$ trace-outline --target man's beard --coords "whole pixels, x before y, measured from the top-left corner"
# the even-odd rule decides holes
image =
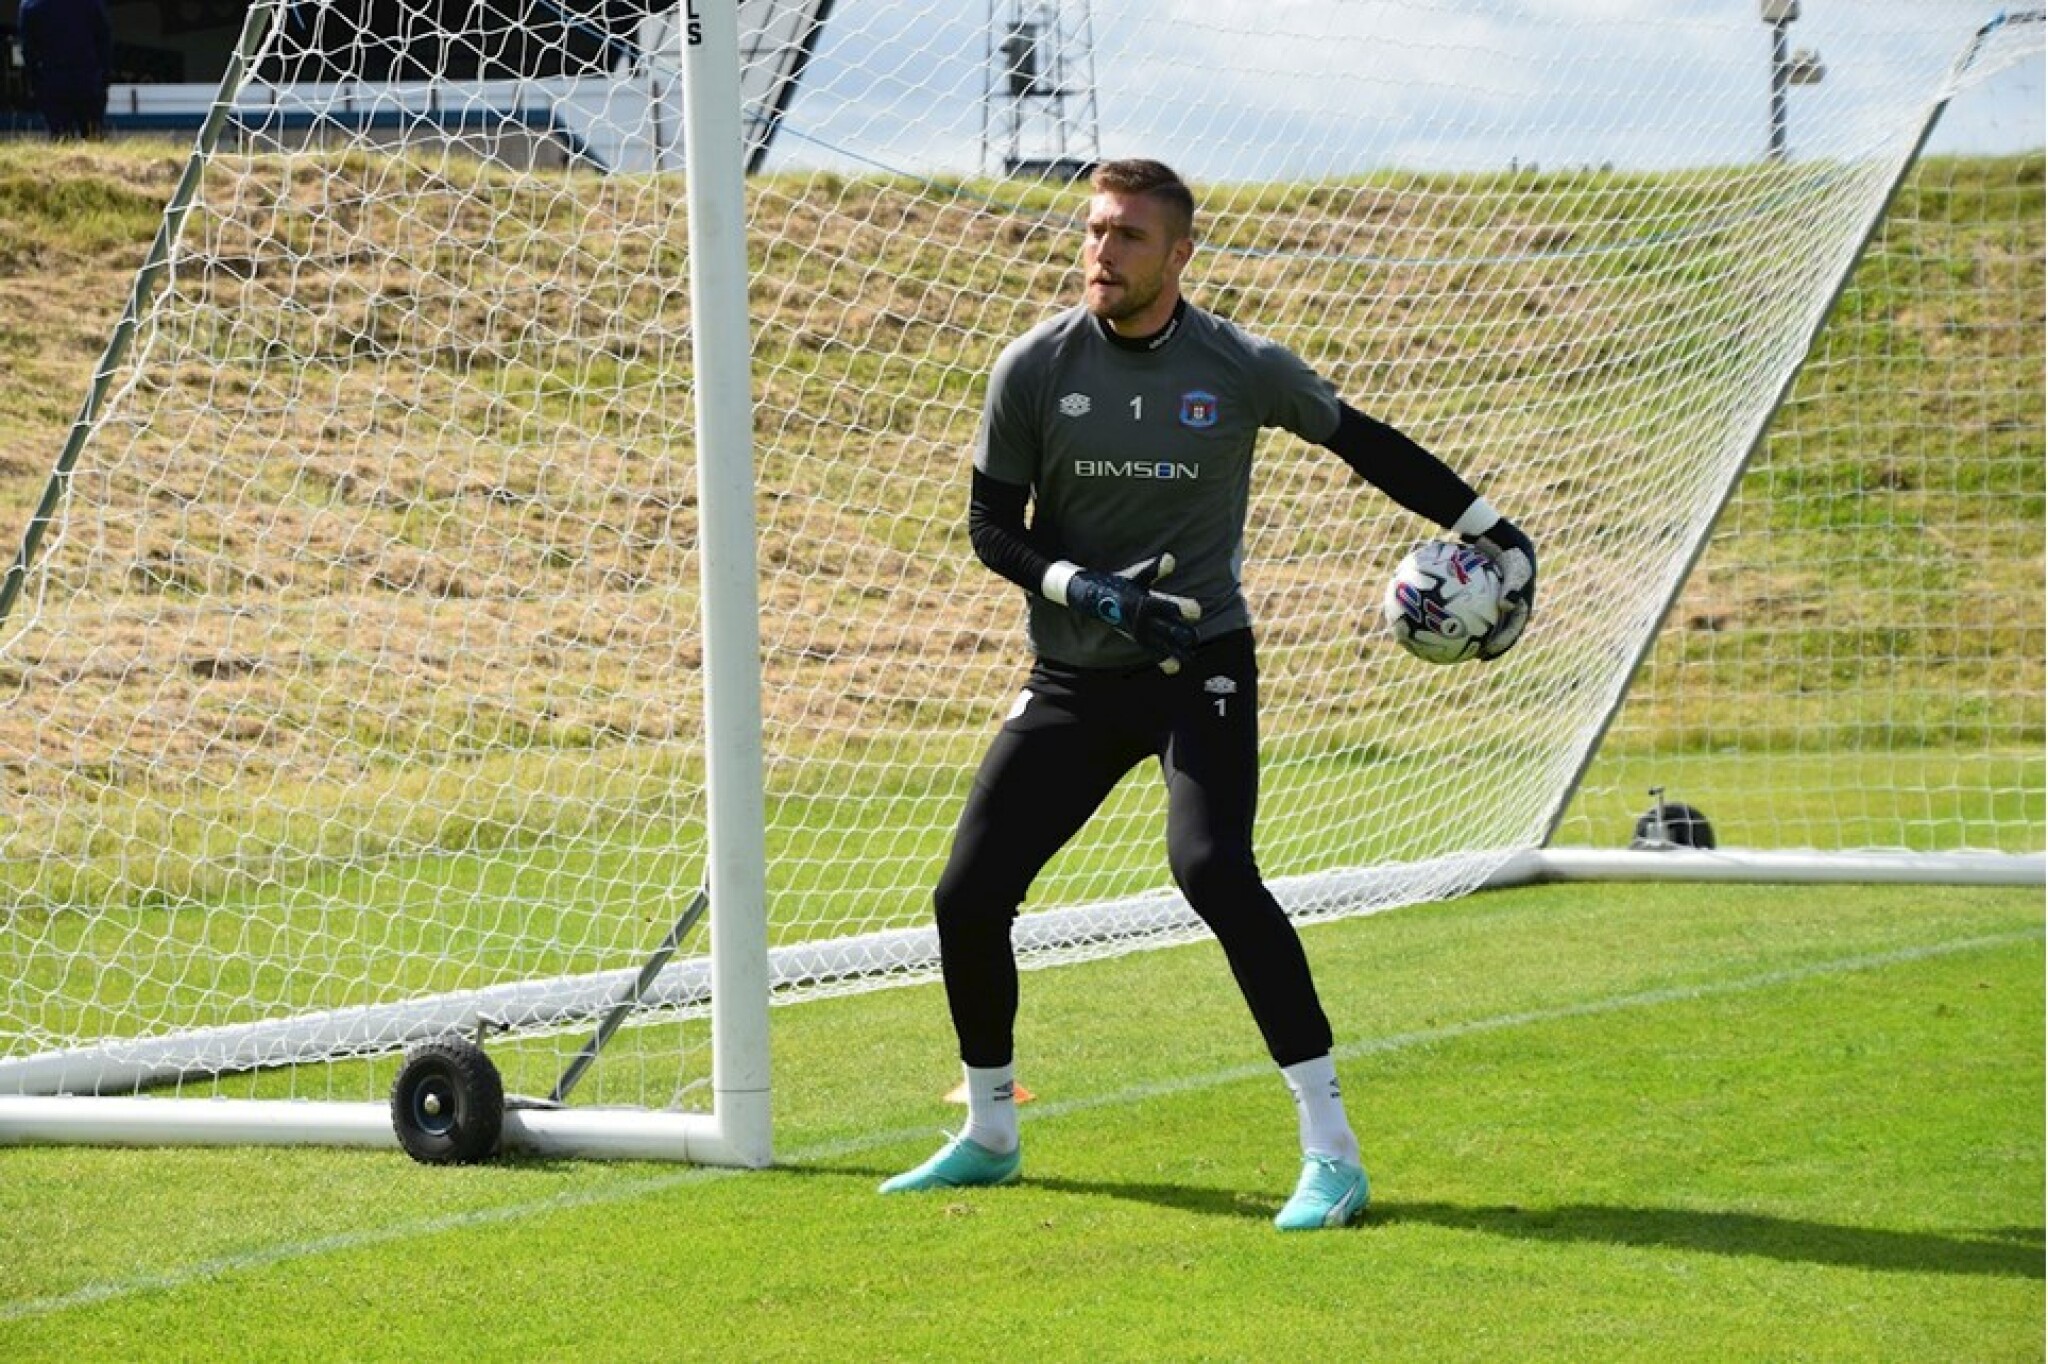
[[[1119,285],[1121,292],[1114,300],[1105,300],[1097,307],[1091,300],[1091,310],[1097,317],[1110,322],[1124,321],[1141,313],[1154,304],[1161,295],[1163,287],[1159,281],[1154,280],[1148,290],[1139,283],[1126,278]]]

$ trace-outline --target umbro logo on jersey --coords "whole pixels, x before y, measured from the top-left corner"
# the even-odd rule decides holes
[[[1203,685],[1205,692],[1212,695],[1227,696],[1236,694],[1238,688],[1234,679],[1224,675],[1215,675],[1206,679]]]
[[[1092,405],[1090,397],[1085,393],[1074,392],[1065,395],[1058,401],[1058,408],[1063,415],[1072,418],[1082,417],[1090,412]]]

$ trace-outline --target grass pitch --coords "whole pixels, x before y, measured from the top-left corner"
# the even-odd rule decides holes
[[[1336,1236],[1278,1237],[1268,1221],[1295,1177],[1292,1112],[1212,944],[1032,974],[1025,983],[1026,1183],[1015,1189],[885,1202],[874,1183],[926,1154],[959,1115],[937,1099],[955,1078],[942,1000],[931,987],[809,1003],[776,1015],[778,1169],[755,1174],[539,1160],[431,1171],[388,1153],[0,1149],[0,1359],[1159,1359],[2039,1360],[2043,1330],[2043,958],[2041,893],[1853,888],[1543,887],[1307,929],[1377,1192],[1365,1226]],[[19,529],[94,358],[179,163],[166,149],[23,149],[0,160],[0,256],[18,267],[0,287],[0,342],[18,381],[0,395],[0,524]],[[1838,789],[1925,789],[1874,754],[1794,762],[1768,802],[1749,759],[1721,752],[1722,717],[1655,713],[1644,724],[1695,762],[1676,778],[1666,753],[1618,752],[1622,792],[1587,817],[1618,834],[1656,781],[1727,820],[1767,806],[1780,840],[1840,815]],[[1703,584],[1691,648],[1762,678],[1733,697],[1785,694],[1763,665],[1821,638],[1799,616],[1801,583]],[[2010,542],[2014,630],[2038,619],[2041,505],[2039,420],[2000,429],[1999,546]],[[1908,477],[1874,442],[1771,468],[1770,505],[1828,516]],[[1997,686],[2022,713],[2003,719],[2022,822],[2041,827],[2038,649]],[[2039,395],[2038,320],[2019,319],[2008,363],[1983,391]],[[777,377],[780,408],[823,411],[834,387],[791,358]],[[1963,248],[1983,268],[2040,272],[2039,212],[2011,249]],[[1903,385],[1896,410],[1828,429],[1849,442],[1921,419]],[[653,1029],[620,1039],[589,1085],[664,1048]],[[213,587],[169,553],[143,576],[152,592]],[[1808,694],[1894,708],[1896,692],[1851,676]],[[1945,344],[1996,319],[1932,313],[1908,331]],[[1958,806],[1918,816],[1974,830],[2010,827],[2014,813]],[[1786,511],[1746,533],[1777,543],[1815,532]],[[204,875],[212,849],[164,840],[159,857]],[[1938,771],[1958,736],[1936,731],[1911,760]],[[475,877],[479,832],[464,826],[451,859]],[[429,909],[401,906],[392,922],[435,933]],[[978,363],[919,378],[964,385]],[[1840,781],[1843,762],[1875,768],[1869,782]],[[2017,191],[2039,199],[2038,156]],[[1872,815],[1875,842],[1904,841]],[[541,782],[570,809],[577,790]],[[880,505],[861,485],[841,501]]]
[[[2038,1360],[2043,1330],[2043,928],[2039,891],[1605,886],[1528,888],[1307,929],[1376,1191],[1365,1225],[1345,1233],[1282,1237],[1268,1223],[1295,1175],[1292,1108],[1210,943],[1026,976],[1020,1066],[1039,1099],[1025,1110],[1026,1182],[1012,1189],[882,1200],[874,1183],[927,1153],[958,1115],[938,1098],[954,1077],[941,997],[929,987],[811,1003],[776,1014],[778,1169],[758,1173],[526,1160],[464,1170],[418,1167],[396,1153],[0,1150],[0,1354],[9,1359],[947,1359]]]

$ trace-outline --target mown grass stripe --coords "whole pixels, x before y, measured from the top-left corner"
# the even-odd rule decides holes
[[[740,1175],[736,1170],[692,1167],[543,1199],[413,1221],[382,1228],[312,1238],[199,1261],[188,1266],[100,1281],[63,1293],[0,1304],[0,1322],[27,1320],[157,1292],[171,1292],[231,1275],[331,1254],[342,1254],[441,1234],[511,1223],[552,1213],[633,1201],[694,1184]],[[1997,950],[2043,940],[2044,928],[2036,927],[1842,957],[1735,978],[1625,993],[1587,1001],[1512,1012],[1341,1044],[1336,1052],[1343,1060],[1400,1052],[1508,1030],[1751,993],[1974,952]],[[1198,1091],[1270,1078],[1271,1067],[1259,1064],[1224,1068],[1168,1081],[1129,1086],[1101,1094],[1034,1104],[1034,1123],[1103,1108],[1126,1107]],[[785,1165],[822,1164],[914,1142],[936,1134],[922,1125],[802,1147],[781,1157]]]

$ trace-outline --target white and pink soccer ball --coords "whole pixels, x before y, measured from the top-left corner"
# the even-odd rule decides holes
[[[1385,593],[1382,613],[1395,640],[1411,654],[1433,664],[1455,664],[1475,657],[1500,617],[1501,575],[1488,558],[1470,547],[1437,539],[1418,546],[1400,563]]]

